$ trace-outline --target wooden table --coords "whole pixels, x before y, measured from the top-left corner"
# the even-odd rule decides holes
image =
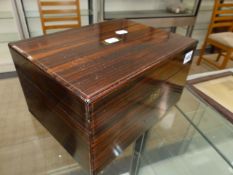
[[[163,116],[166,112],[179,98],[186,80],[192,58],[197,42],[192,39],[163,31],[127,20],[114,20],[57,33],[12,43],[9,46],[28,105],[30,111],[50,132],[73,157],[91,174],[97,174],[126,148],[129,144],[133,142]],[[105,40],[113,37],[119,41],[113,44],[107,44]],[[126,34],[116,34],[116,30],[127,30]]]

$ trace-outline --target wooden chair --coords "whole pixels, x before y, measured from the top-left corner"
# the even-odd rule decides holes
[[[80,27],[81,25],[80,6],[79,0],[59,0],[55,1],[43,0],[37,0],[39,9],[42,27],[43,33],[47,35],[47,30],[57,29],[76,28]]]
[[[221,0],[215,0],[215,3],[213,12],[211,22],[209,25],[208,32],[202,48],[200,52],[200,55],[197,62],[198,66],[201,62],[203,60],[207,61],[210,64],[220,69],[224,69],[227,65],[228,61],[232,59],[233,47],[233,32],[232,34],[233,28],[233,3],[221,3]],[[213,46],[219,50],[219,52],[216,61],[211,61],[203,56],[205,52],[205,50],[208,44],[212,45]],[[217,29],[225,29],[226,31],[227,32],[213,33],[216,29]],[[223,61],[219,65],[218,61],[219,62],[221,56],[223,56]]]

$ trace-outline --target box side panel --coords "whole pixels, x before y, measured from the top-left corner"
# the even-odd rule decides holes
[[[147,130],[156,123],[155,122],[161,119],[168,109],[178,101],[182,92],[188,73],[191,62],[184,64],[184,54],[195,48],[189,48],[175,57],[174,57],[168,62],[164,63],[158,67],[148,72],[118,89],[115,92],[104,97],[99,101],[93,103],[92,119],[91,124],[93,135],[93,139],[91,143],[93,163],[94,167],[94,172],[99,172],[116,157],[120,155],[127,146],[128,146]]]
[[[89,144],[90,146],[89,138],[88,125],[85,119],[85,107],[83,103],[75,98],[68,90],[60,85],[55,81],[49,77],[37,67],[29,61],[12,49],[11,52],[15,65],[24,93],[30,112],[39,120],[60,143],[82,166],[88,170],[90,169],[90,155]]]

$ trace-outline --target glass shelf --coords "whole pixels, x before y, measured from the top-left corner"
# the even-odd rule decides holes
[[[219,154],[212,146],[185,118],[182,112],[180,112],[177,108],[173,108],[163,119],[152,128],[148,131],[146,139],[144,143],[144,149],[141,153],[140,159],[140,163],[138,167],[138,175],[159,175],[163,174],[170,175],[195,175],[200,174],[223,175],[232,174],[232,168]],[[120,161],[111,165],[102,172],[102,174],[107,175],[111,172],[117,172],[113,175],[130,175],[130,168],[124,172],[119,171],[120,167],[130,167],[132,163],[128,157],[127,161]],[[124,154],[123,154],[120,160],[124,160]]]
[[[128,18],[132,19],[137,18],[145,18],[158,17],[162,17],[179,16],[187,16],[189,15],[188,11],[187,13],[179,14],[173,14],[163,10],[155,10],[157,11],[149,10],[141,11],[143,10],[139,11],[121,11],[109,12],[105,12],[105,19],[113,19]]]
[[[228,163],[233,159],[233,154],[230,148],[232,148],[232,126],[214,111],[192,95],[188,90],[185,90],[177,107],[173,108],[152,127],[148,132],[144,134],[144,139],[138,139],[136,143],[132,143],[127,149],[99,174],[102,175],[195,175],[199,174],[224,175],[228,175],[233,173],[232,165]],[[33,118],[27,108],[18,79],[16,78],[0,79],[0,115],[1,119],[0,128],[0,175],[16,174],[33,175],[41,174],[56,175],[89,175],[72,158],[39,122]],[[138,148],[142,148],[140,152]]]
[[[141,18],[151,18],[172,17],[181,17],[196,16],[197,13],[199,8],[200,2],[200,0],[173,0],[167,1],[151,0],[139,1],[131,0],[127,1],[119,0],[104,0],[104,12],[103,17],[104,15],[104,20],[120,18],[138,19]]]
[[[205,138],[215,149],[228,163],[228,164],[232,164],[233,160],[233,149],[232,151],[233,143],[233,127],[232,123],[231,123],[219,113],[213,109],[213,108],[196,97],[189,91],[185,91],[184,95],[192,101],[192,102],[191,106],[189,103],[189,108],[187,108],[185,104],[181,101],[177,104],[177,108],[182,111],[184,116],[194,125]]]

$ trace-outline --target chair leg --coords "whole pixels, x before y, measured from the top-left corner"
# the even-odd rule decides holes
[[[224,58],[223,62],[220,66],[219,68],[221,69],[225,69],[228,62],[231,58],[231,57],[232,52],[230,51],[228,51]]]
[[[216,59],[216,61],[217,63],[222,55],[222,52],[220,50]]]
[[[199,57],[196,64],[199,65],[200,65],[201,62],[203,58],[203,54],[204,55],[207,44],[207,43],[206,41],[203,45],[201,50],[200,53]]]

